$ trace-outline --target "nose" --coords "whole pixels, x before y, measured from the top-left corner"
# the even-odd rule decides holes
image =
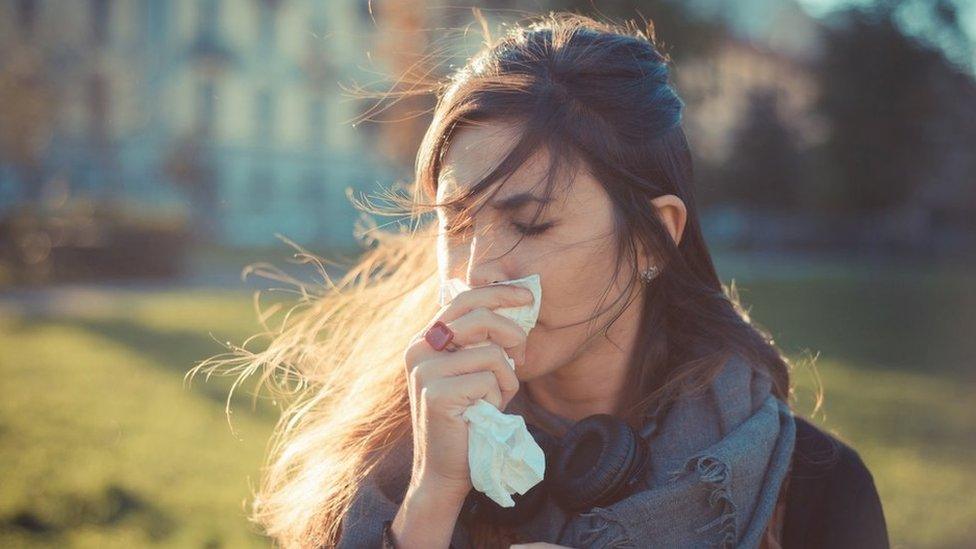
[[[470,245],[467,274],[467,284],[473,288],[512,278],[505,264],[505,257],[499,257],[498,246],[489,235],[480,235],[472,238]]]

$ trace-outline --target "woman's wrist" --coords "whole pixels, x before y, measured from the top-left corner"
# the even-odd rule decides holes
[[[449,547],[455,526],[467,493],[462,494],[456,487],[445,486],[432,480],[422,480],[411,484],[406,493],[403,501],[391,525],[391,532],[398,549],[406,549],[436,547],[445,548]]]
[[[410,483],[410,489],[416,490],[421,489],[426,493],[431,494],[436,494],[437,499],[443,499],[447,501],[458,501],[463,502],[469,493],[472,487],[470,481],[464,482],[445,477],[435,472],[427,470],[419,470],[412,477]]]

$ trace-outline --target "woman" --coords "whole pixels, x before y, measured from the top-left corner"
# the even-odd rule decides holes
[[[438,221],[409,232],[379,233],[375,245],[326,296],[303,293],[305,310],[291,313],[266,350],[256,354],[241,349],[198,366],[240,371],[241,379],[261,368],[277,390],[296,397],[281,421],[252,517],[283,547],[506,547],[517,542],[569,547],[696,547],[711,544],[733,547],[887,547],[884,519],[871,476],[853,450],[791,413],[789,365],[768,336],[750,323],[733,293],[721,285],[703,239],[695,205],[689,148],[680,125],[683,103],[669,83],[668,60],[655,46],[653,33],[609,25],[576,15],[552,14],[518,27],[485,48],[446,83],[418,154],[414,196],[400,203],[414,215],[435,210]],[[587,416],[607,413],[641,434],[650,450],[637,487],[615,500],[572,513],[548,496],[541,508],[515,525],[492,522],[475,512],[467,451],[467,426],[460,413],[481,398],[556,438]],[[514,279],[539,273],[543,290],[537,326],[527,334],[495,309],[528,305],[533,299],[523,288],[489,283]],[[439,309],[438,292],[444,282],[457,276],[472,287]],[[433,345],[426,334],[439,320],[454,337],[454,352]]]

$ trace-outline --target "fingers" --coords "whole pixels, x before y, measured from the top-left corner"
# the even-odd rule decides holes
[[[482,308],[492,309],[506,307],[517,307],[532,304],[534,299],[531,291],[521,287],[507,284],[489,285],[462,292],[449,303],[443,307],[439,315],[434,318],[447,323],[458,318],[475,309]]]
[[[455,333],[453,342],[462,347],[489,341],[497,344],[506,350],[508,355],[514,360],[516,369],[524,364],[527,336],[524,330],[512,320],[484,307],[479,307],[452,321],[446,321],[447,326]],[[441,354],[426,341],[420,334],[406,350],[405,363],[413,364]]]
[[[518,390],[519,383],[508,357],[517,367],[524,363],[526,334],[514,321],[497,313],[492,309],[530,305],[533,300],[532,291],[517,286],[500,284],[479,287],[463,292],[442,308],[431,322],[442,321],[455,333],[453,342],[462,347],[483,343],[483,345],[450,353],[441,352],[431,347],[424,337],[425,330],[415,336],[405,352],[404,360],[413,403],[419,401],[422,392],[430,390],[431,384],[449,378],[464,378],[466,385],[456,387],[464,393],[447,397],[439,394],[440,399],[453,398],[453,403],[470,404],[482,397],[500,409],[504,408]],[[471,379],[491,380],[487,387],[479,384]]]
[[[478,400],[483,398],[497,408],[502,409],[503,398],[499,390],[498,384],[492,372],[480,371],[456,376],[436,379],[427,383],[421,393],[421,397],[427,405],[429,410],[436,413],[444,413],[452,415],[459,415]]]
[[[525,288],[507,284],[500,284],[480,287],[465,291],[457,296],[449,303],[443,306],[425,328],[415,335],[411,345],[424,339],[424,335],[428,328],[439,320],[446,324],[463,316],[474,309],[485,308],[490,310],[498,308],[516,307],[531,304],[534,299],[532,292]]]
[[[489,340],[506,349],[518,346],[525,341],[526,335],[523,329],[510,319],[483,307],[479,307],[469,312],[456,320],[445,322],[455,333],[453,341],[460,345],[465,346]]]
[[[492,342],[484,346],[461,350],[448,354],[442,353],[421,362],[410,372],[411,387],[416,398],[423,389],[436,381],[447,378],[461,377],[475,373],[483,373],[489,376],[499,397],[497,402],[491,402],[502,410],[517,392],[519,387],[518,378],[506,360],[507,356],[504,350]],[[483,397],[483,393],[475,396],[473,400]]]

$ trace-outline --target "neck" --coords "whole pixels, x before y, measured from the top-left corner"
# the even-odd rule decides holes
[[[615,337],[616,344],[603,338],[594,341],[586,351],[553,372],[526,382],[526,390],[535,403],[554,414],[577,421],[594,414],[616,414],[626,402],[629,360],[636,338],[636,329],[621,342]]]
[[[528,395],[535,403],[551,413],[576,421],[595,414],[608,414],[615,415],[627,404],[632,396],[632,388],[628,387],[630,359],[636,346],[638,333],[641,322],[643,295],[638,295],[636,299],[623,301],[630,304],[616,316],[609,329],[583,346],[565,364],[542,376],[525,382]]]

